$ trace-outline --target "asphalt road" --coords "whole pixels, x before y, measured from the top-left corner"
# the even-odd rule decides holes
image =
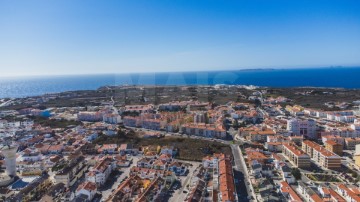
[[[252,188],[250,180],[245,163],[240,149],[238,145],[232,144],[234,145],[231,145],[232,152],[234,156],[235,167],[237,167],[233,170],[235,170],[234,174],[236,174],[235,179],[239,180],[238,181],[237,185],[238,195],[239,201],[257,201],[256,198],[253,188]],[[252,196],[254,200],[251,200],[247,199],[248,196]]]

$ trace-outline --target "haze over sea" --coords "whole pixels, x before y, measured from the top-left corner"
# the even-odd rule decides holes
[[[209,85],[220,84],[243,85],[250,85],[274,87],[306,87],[304,86],[318,87],[360,88],[360,67],[346,68],[342,67],[334,68],[315,68],[293,69],[258,69],[246,70],[224,71],[200,72],[183,72],[161,73],[143,73],[121,74],[85,75],[53,76],[22,77],[0,78],[0,98],[15,98],[40,95],[50,93],[79,90],[94,90],[102,86],[110,85]]]

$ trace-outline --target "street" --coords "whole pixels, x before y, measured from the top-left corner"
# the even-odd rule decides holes
[[[245,185],[246,189],[246,194],[242,188],[240,191],[240,193],[238,193],[239,199],[239,201],[253,201],[251,200],[257,201],[254,190],[252,186],[245,162],[240,149],[239,146],[240,145],[236,145],[232,144],[234,145],[230,145],[234,156],[235,168],[235,172],[239,172],[243,174],[242,175],[243,179],[239,179],[235,178],[236,179],[240,182]],[[244,199],[248,196],[252,196],[252,200]],[[241,174],[237,174],[240,176],[241,176]],[[245,198],[244,196],[245,194]]]

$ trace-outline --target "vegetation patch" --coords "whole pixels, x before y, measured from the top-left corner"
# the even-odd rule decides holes
[[[148,146],[150,145],[169,146],[173,146],[179,150],[178,154],[176,158],[184,160],[201,161],[204,156],[211,155],[214,153],[222,153],[232,155],[231,148],[227,145],[221,143],[205,140],[194,139],[186,137],[174,137],[152,138],[142,138],[138,136],[133,130],[126,132],[119,132],[119,134],[115,136],[100,135],[92,144],[122,144],[126,143],[128,144],[132,144],[136,147]]]
[[[314,181],[329,182],[341,182],[336,176],[323,174],[306,174],[306,175],[309,179]]]

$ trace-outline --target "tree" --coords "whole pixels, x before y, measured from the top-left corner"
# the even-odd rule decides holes
[[[301,178],[301,173],[299,169],[297,168],[293,168],[291,172],[291,173],[295,178],[296,180],[300,180]]]
[[[352,177],[355,178],[359,177],[358,176],[358,174],[357,173],[353,171],[352,173]]]
[[[234,119],[232,124],[233,128],[238,129],[239,127],[239,125],[238,120]]]

